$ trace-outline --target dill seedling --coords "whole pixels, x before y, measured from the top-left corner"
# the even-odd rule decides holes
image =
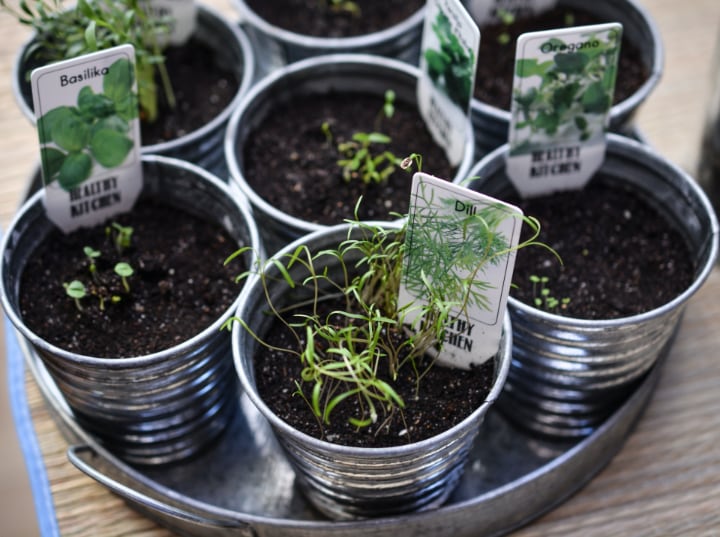
[[[532,275],[528,278],[532,284],[533,304],[536,308],[550,312],[554,312],[558,310],[558,308],[565,310],[571,299],[567,297],[560,299],[555,298],[548,287],[549,277],[543,276]]]

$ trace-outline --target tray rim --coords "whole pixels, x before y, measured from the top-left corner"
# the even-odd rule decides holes
[[[657,384],[666,352],[661,357],[627,400],[595,431],[543,465],[505,484],[476,496],[429,511],[385,518],[345,521],[297,519],[242,512],[212,504],[159,483],[111,454],[86,432],[73,418],[72,412],[27,340],[15,331],[24,359],[64,437],[68,442],[67,456],[71,463],[102,486],[123,497],[130,506],[165,527],[174,530],[183,528],[179,523],[192,519],[203,528],[224,528],[235,527],[246,535],[257,527],[263,535],[285,535],[288,530],[294,530],[299,535],[314,535],[319,532],[329,535],[347,535],[354,530],[374,530],[379,535],[391,536],[400,528],[440,519],[471,518],[517,492],[536,485],[540,482],[555,483],[552,498],[534,503],[531,509],[525,509],[519,516],[504,521],[485,536],[503,535],[528,523],[561,504],[595,477],[617,454],[641,417]],[[82,452],[93,452],[117,474],[122,476],[120,480],[82,460]],[[576,475],[571,484],[557,489],[557,480],[567,473]],[[588,452],[596,453],[594,457],[582,459]],[[154,493],[148,494],[140,491],[141,487]]]

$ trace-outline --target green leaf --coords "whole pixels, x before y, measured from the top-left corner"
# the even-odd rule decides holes
[[[93,125],[91,136],[98,131],[103,129],[112,130],[125,134],[129,133],[129,126],[128,121],[125,120],[116,115],[112,115],[101,119]]]
[[[115,61],[108,69],[108,73],[103,80],[103,91],[105,95],[115,103],[122,103],[132,91],[134,80],[134,65],[127,59],[122,58]]]
[[[91,152],[96,161],[103,166],[107,168],[112,168],[118,166],[123,163],[133,146],[133,141],[122,133],[111,129],[101,129],[93,133],[89,146]]]
[[[588,113],[604,113],[611,107],[611,97],[606,91],[602,82],[598,81],[590,84],[581,97],[581,103],[584,109]]]
[[[51,182],[59,172],[66,157],[66,153],[55,148],[49,147],[41,148],[41,159],[43,170],[43,176],[45,183]]]
[[[572,53],[557,53],[554,58],[557,71],[562,73],[571,74],[582,73],[582,72],[589,61],[588,57],[580,53],[570,52]]]
[[[62,188],[69,191],[79,185],[89,177],[92,169],[92,159],[85,153],[78,152],[69,154],[64,161],[59,171],[58,178],[59,183]]]
[[[51,129],[52,141],[60,147],[69,152],[79,152],[87,146],[90,132],[90,126],[78,113],[69,113],[58,119],[53,125]]]
[[[536,75],[543,77],[546,73],[553,65],[553,61],[547,61],[540,64],[537,59],[531,58],[533,59],[522,58],[517,61],[516,64],[515,72],[518,77],[528,77]]]
[[[65,106],[59,106],[49,111],[38,119],[38,130],[39,140],[41,144],[46,144],[53,141],[52,133],[58,123],[68,117],[77,116],[78,112],[75,107]]]
[[[81,115],[89,120],[93,120],[103,118],[112,114],[115,112],[115,106],[112,100],[103,95],[95,94],[90,86],[86,86],[82,88],[78,94],[77,104]]]

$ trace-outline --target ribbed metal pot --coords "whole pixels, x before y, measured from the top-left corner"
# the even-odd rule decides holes
[[[269,422],[295,471],[298,484],[315,507],[331,518],[346,519],[393,515],[436,507],[448,497],[462,473],[465,461],[487,410],[500,394],[508,371],[512,339],[509,318],[506,314],[503,326],[504,332],[499,351],[495,357],[495,381],[486,401],[461,423],[435,437],[398,447],[366,448],[342,446],[309,436],[290,426],[273,413],[257,392],[253,360],[259,342],[237,323],[233,329],[232,342],[235,364],[243,390]],[[244,288],[237,313],[258,336],[263,337],[273,319],[265,313],[267,304],[260,279],[256,279]],[[300,244],[307,245],[313,252],[335,247],[348,236],[348,225],[342,224],[300,238],[276,255],[291,252]],[[289,288],[272,264],[268,264],[266,271],[272,284],[269,291],[273,303],[279,307],[300,302],[307,297],[307,290]],[[329,277],[341,276],[337,260],[331,261],[327,255]],[[303,270],[295,264],[290,272],[295,281],[303,281]],[[354,266],[355,258],[347,257],[347,266]],[[356,227],[351,237],[360,236]]]
[[[695,279],[686,290],[669,302],[648,312],[612,320],[588,320],[562,316],[537,309],[510,297],[508,306],[513,326],[513,357],[506,390],[498,405],[508,417],[534,431],[551,436],[576,437],[588,435],[613,412],[658,359],[669,351],[687,302],[703,284],[711,271],[718,253],[718,222],[707,197],[692,178],[645,145],[625,137],[608,134],[606,159],[592,181],[629,188],[656,209],[686,240],[695,269]],[[504,170],[509,146],[504,145],[477,163],[470,174],[478,178],[470,188],[501,198],[513,190]]]
[[[605,0],[601,2],[589,2],[585,0],[558,0],[557,5],[578,8],[608,20],[619,22],[623,25],[623,34],[641,53],[643,63],[649,74],[648,78],[636,92],[626,99],[613,105],[610,110],[609,127],[612,132],[624,133],[629,129],[635,112],[648,97],[660,81],[664,62],[664,49],[659,29],[645,8],[635,0]],[[476,151],[479,156],[485,155],[508,141],[508,135],[510,119],[510,111],[493,106],[474,98],[471,103],[471,116],[475,134]]]
[[[250,202],[268,253],[274,252],[297,238],[327,226],[291,216],[273,206],[255,192],[245,176],[244,145],[273,108],[298,96],[324,94],[332,92],[346,92],[350,97],[354,93],[377,95],[382,100],[387,88],[394,88],[398,101],[417,106],[416,86],[419,73],[418,69],[400,61],[362,54],[342,54],[311,58],[283,67],[253,86],[230,118],[225,139],[225,153],[232,183],[236,184]],[[453,181],[465,179],[474,161],[474,144],[471,124],[468,118],[464,154]],[[268,177],[267,181],[282,181],[283,177]]]
[[[196,164],[223,179],[228,177],[223,148],[223,141],[228,119],[242,97],[247,92],[254,80],[255,74],[255,59],[251,44],[246,34],[238,25],[231,22],[219,12],[204,5],[198,3],[196,26],[193,37],[209,47],[214,53],[214,57],[207,59],[233,71],[239,85],[238,90],[230,103],[224,108],[222,112],[206,124],[173,140],[142,146],[142,153],[148,155],[162,155],[187,161]],[[32,122],[36,122],[33,108],[31,88],[26,76],[27,67],[24,59],[25,51],[33,42],[33,37],[22,47],[15,58],[12,81],[15,98],[24,115]]]
[[[69,352],[43,340],[24,324],[19,307],[20,283],[23,269],[37,247],[55,226],[46,218],[42,200],[43,192],[38,192],[25,203],[12,223],[3,241],[0,273],[2,306],[11,321],[41,359],[81,425],[118,456],[130,462],[142,464],[160,464],[181,460],[201,450],[222,432],[237,409],[237,376],[233,369],[229,334],[219,328],[238,307],[238,297],[213,324],[174,347],[148,355],[125,358],[102,358]],[[261,247],[255,223],[237,193],[232,194],[226,184],[197,166],[179,160],[156,156],[143,156],[144,187],[140,198],[152,198],[210,220],[225,229],[240,244],[251,246],[259,253]],[[256,255],[249,252],[245,260],[249,265],[256,262]]]
[[[234,0],[234,4],[239,13],[242,26],[246,31],[252,43],[259,71],[263,75],[290,63],[311,57],[330,54],[349,53],[371,54],[396,59],[417,65],[419,60],[420,44],[425,12],[425,6],[404,20],[383,30],[367,34],[348,37],[320,37],[305,35],[283,29],[268,22],[252,10],[244,0]]]

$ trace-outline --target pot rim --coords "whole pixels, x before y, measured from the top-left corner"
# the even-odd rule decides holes
[[[216,321],[192,337],[172,347],[146,355],[127,357],[98,357],[80,354],[66,350],[48,342],[29,329],[11,303],[4,284],[6,271],[5,262],[1,262],[0,270],[0,302],[8,318],[20,333],[25,338],[34,346],[44,348],[61,359],[81,364],[104,367],[108,369],[120,369],[164,362],[173,355],[196,346],[199,341],[206,338],[211,332],[219,331],[221,326],[235,312],[240,300],[240,293]],[[257,264],[261,250],[259,234],[250,212],[237,194],[232,192],[228,186],[209,172],[191,163],[174,158],[157,155],[142,155],[142,163],[157,163],[188,170],[200,177],[202,181],[208,183],[216,190],[225,195],[244,220],[252,249],[250,263]],[[27,211],[42,203],[45,192],[41,189],[25,202],[16,213],[0,243],[0,251],[3,261],[14,230]]]
[[[627,116],[641,104],[651,93],[660,82],[665,62],[665,55],[664,46],[659,28],[657,24],[647,9],[636,0],[623,0],[627,5],[628,17],[635,16],[646,24],[648,32],[652,36],[653,56],[648,77],[638,89],[626,99],[611,106],[609,117],[611,124],[615,118],[622,118]],[[471,110],[483,116],[489,117],[508,125],[512,116],[510,111],[489,104],[474,97],[471,101]]]
[[[625,157],[640,162],[651,162],[665,168],[671,173],[682,179],[684,185],[698,201],[710,223],[711,236],[708,242],[710,247],[705,263],[697,268],[697,272],[691,284],[681,293],[671,300],[660,306],[646,312],[613,319],[603,319],[593,320],[561,315],[537,309],[513,297],[508,297],[508,304],[523,315],[532,316],[560,326],[572,325],[578,327],[604,329],[625,325],[629,323],[640,324],[665,314],[670,310],[678,309],[697,292],[707,279],[713,270],[719,247],[718,241],[719,229],[718,219],[708,197],[696,181],[677,165],[665,159],[650,146],[624,136],[612,133],[606,133],[607,151],[621,154]],[[478,175],[477,171],[484,168],[492,173],[504,165],[510,145],[506,143],[489,153],[473,167],[474,176]]]
[[[235,156],[237,136],[245,115],[255,109],[256,101],[262,101],[266,92],[270,91],[275,87],[283,84],[283,79],[305,72],[321,71],[324,65],[339,63],[364,67],[371,66],[375,68],[390,71],[397,71],[416,80],[420,72],[419,68],[399,60],[363,53],[340,53],[312,57],[297,61],[275,70],[254,85],[243,97],[231,116],[226,131],[224,143],[226,162],[230,172],[231,182],[235,183],[253,205],[276,220],[307,233],[329,228],[333,225],[323,225],[299,218],[280,210],[260,196],[246,180]],[[469,114],[466,123],[466,136],[463,160],[458,167],[453,183],[466,179],[474,161],[474,133]]]
[[[281,28],[268,22],[251,9],[244,0],[234,0],[236,7],[240,13],[241,23],[246,23],[257,28],[264,33],[276,40],[307,48],[327,49],[329,53],[337,52],[345,49],[360,48],[366,47],[392,40],[408,32],[413,27],[422,25],[424,20],[426,7],[422,7],[402,21],[385,29],[365,34],[346,37],[324,37],[302,34]]]
[[[424,440],[396,446],[384,447],[364,447],[340,445],[316,438],[296,429],[277,416],[264,401],[257,391],[254,382],[248,374],[244,365],[246,361],[241,355],[239,340],[242,330],[244,337],[251,337],[238,322],[234,322],[232,330],[232,339],[233,361],[244,392],[259,411],[273,426],[284,434],[290,434],[313,448],[349,456],[361,457],[375,457],[379,450],[396,456],[427,448],[431,449],[448,437],[453,437],[458,430],[472,428],[478,419],[499,396],[504,386],[510,368],[512,341],[512,331],[509,314],[506,309],[503,321],[503,338],[495,359],[496,363],[495,379],[491,389],[483,403],[459,423],[443,432]],[[273,259],[292,252],[301,245],[305,245],[329,235],[346,235],[353,225],[352,223],[343,223],[319,230],[302,237],[285,246],[269,259]],[[261,279],[256,276],[243,287],[236,315],[239,317],[244,304],[257,288],[261,292]],[[379,222],[371,221],[366,223],[383,226],[389,229],[400,229],[401,222]],[[267,271],[271,264],[267,263],[263,269]]]

